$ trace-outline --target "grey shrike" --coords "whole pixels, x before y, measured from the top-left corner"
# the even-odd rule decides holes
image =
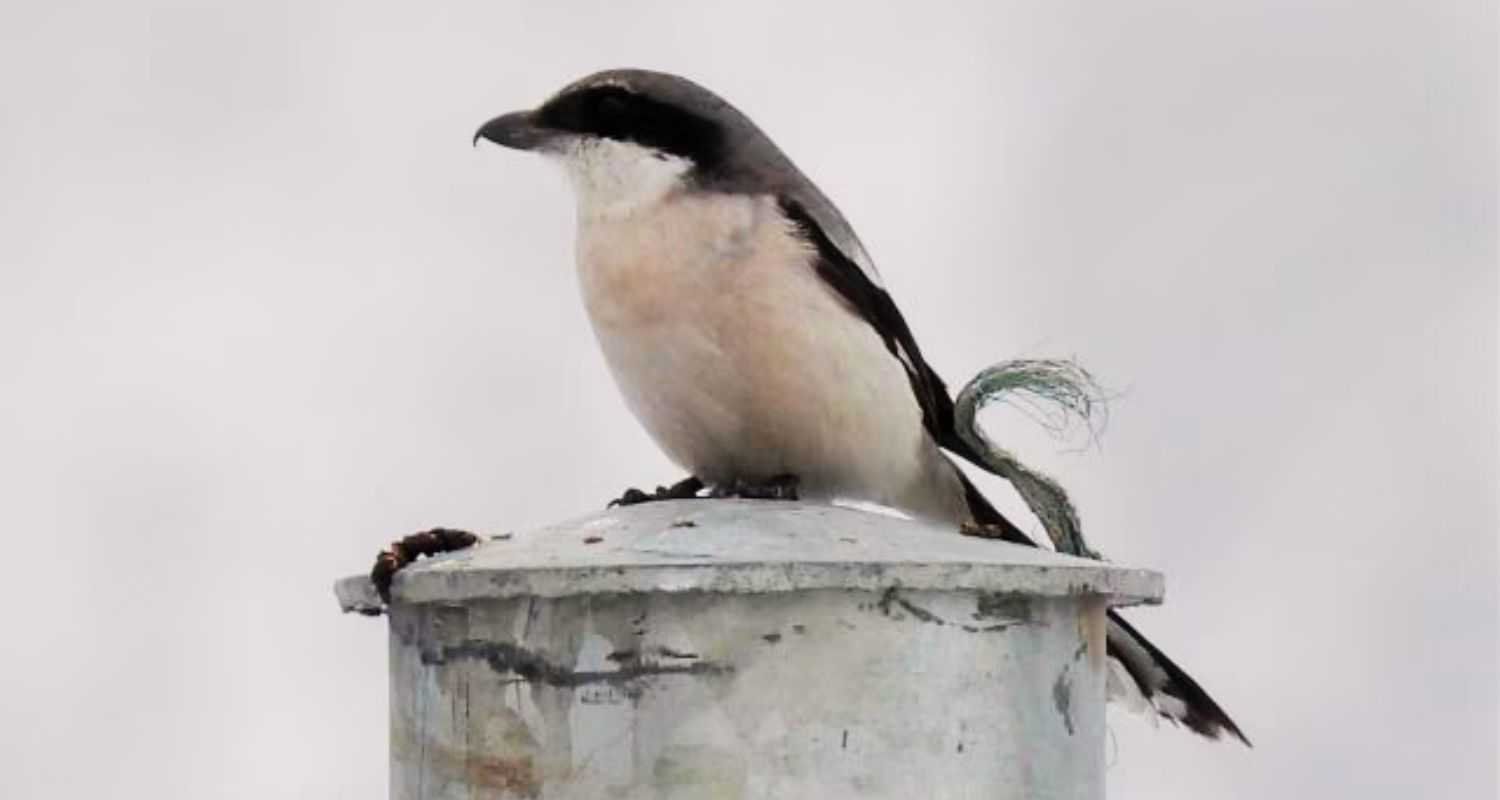
[[[609,367],[632,412],[671,459],[691,476],[652,495],[627,491],[624,502],[695,495],[703,487],[725,495],[865,500],[954,525],[981,525],[1014,542],[1035,544],[991,505],[943,451],[977,462],[974,451],[955,433],[953,400],[921,352],[864,248],[839,211],[745,115],[709,91],[676,75],[629,69],[596,73],[567,86],[536,109],[506,114],[484,124],[475,135],[506,147],[543,153],[565,166],[577,200],[577,267],[584,303]],[[1226,732],[1247,742],[1237,726],[1197,683],[1113,611],[1106,638],[1112,663],[1111,696],[1175,721],[1213,739]]]

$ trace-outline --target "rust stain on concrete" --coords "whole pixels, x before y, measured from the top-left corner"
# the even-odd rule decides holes
[[[500,800],[504,798],[526,798],[532,800],[541,797],[542,783],[532,756],[526,755],[517,757],[487,756],[470,753],[465,760],[464,771],[469,786],[479,790],[479,797]]]

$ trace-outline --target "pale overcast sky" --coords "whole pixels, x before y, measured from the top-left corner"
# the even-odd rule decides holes
[[[1269,2],[664,3],[281,1],[211,4],[6,2],[0,17],[0,485],[8,562],[0,588],[7,630],[0,656],[0,780],[7,798],[372,798],[386,793],[385,627],[336,613],[330,581],[364,569],[384,540],[438,523],[500,532],[579,515],[629,486],[677,478],[617,398],[579,304],[572,267],[572,204],[560,174],[534,158],[468,144],[476,125],[601,67],[644,66],[693,76],[750,113],[847,213],[936,367],[955,385],[992,360],[1074,355],[1120,393],[1100,448],[1069,452],[1018,419],[995,418],[994,434],[1071,487],[1093,542],[1117,561],[1164,571],[1168,602],[1131,617],[1214,693],[1258,745],[1252,751],[1112,714],[1111,798],[1495,798],[1497,745],[1496,11],[1493,3]]]

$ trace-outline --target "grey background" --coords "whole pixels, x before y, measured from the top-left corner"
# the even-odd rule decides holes
[[[748,111],[842,207],[870,249],[933,363],[955,384],[1001,357],[1075,355],[1121,393],[1101,445],[1078,452],[1012,415],[989,418],[996,435],[1072,488],[1094,542],[1118,560],[1167,572],[1168,604],[1131,617],[1208,686],[1258,743],[1252,752],[1113,714],[1113,798],[1496,796],[1496,19],[1493,4],[1335,2],[939,3],[404,3],[268,1],[211,7],[172,3],[6,3],[0,19],[0,496],[6,563],[0,573],[0,773],[5,797],[382,797],[385,784],[384,628],[335,613],[330,580],[362,569],[386,539],[440,523],[498,532],[588,512],[625,486],[677,477],[617,400],[577,300],[571,264],[572,202],[556,170],[519,154],[467,146],[475,126],[597,68],[634,64],[690,74]]]

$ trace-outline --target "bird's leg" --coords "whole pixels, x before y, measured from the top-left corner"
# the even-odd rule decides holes
[[[720,498],[732,498],[794,501],[799,499],[799,491],[800,480],[796,475],[784,474],[773,477],[762,483],[751,483],[737,480],[732,485],[713,488],[709,497]]]
[[[1033,542],[1011,524],[1007,522],[1003,524],[995,523],[963,522],[960,527],[960,534],[979,538],[999,540],[1030,546],[1035,546]]]
[[[370,576],[381,599],[389,605],[391,583],[397,572],[421,556],[430,556],[465,549],[477,543],[480,537],[468,532],[454,529],[435,528],[427,531],[413,534],[392,542],[389,548],[378,554]]]
[[[629,488],[618,498],[610,502],[606,507],[627,506],[656,501],[679,499],[692,499],[697,497],[698,492],[704,488],[703,482],[694,476],[690,476],[670,486],[658,486],[654,492],[648,493],[636,488]]]

